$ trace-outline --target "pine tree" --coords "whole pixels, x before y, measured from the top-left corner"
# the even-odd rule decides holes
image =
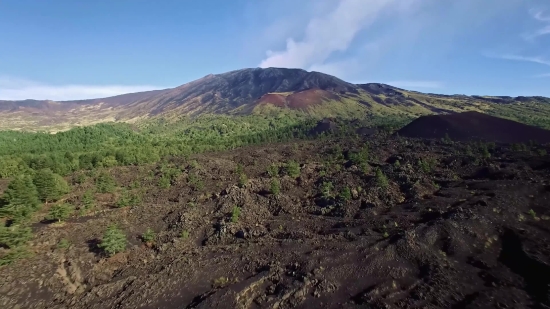
[[[82,200],[83,208],[87,210],[94,208],[95,204],[93,192],[91,190],[87,190],[84,194],[82,198]]]
[[[125,234],[115,225],[110,225],[107,229],[103,237],[101,242],[98,246],[106,252],[110,256],[123,251],[126,249],[127,240]]]
[[[19,221],[30,216],[30,214],[38,209],[40,205],[38,197],[38,193],[30,175],[22,175],[11,181],[4,193],[3,199],[6,204],[0,210],[0,214],[9,218],[15,221]]]
[[[55,205],[50,208],[49,213],[47,219],[52,220],[56,220],[59,222],[66,219],[71,215],[74,210],[73,206],[69,204],[64,203],[64,204]]]
[[[38,193],[38,198],[44,202],[51,202],[59,200],[62,196],[70,192],[70,188],[66,181],[59,175],[54,173],[49,169],[42,169],[37,172],[34,177],[33,181],[36,186]]]

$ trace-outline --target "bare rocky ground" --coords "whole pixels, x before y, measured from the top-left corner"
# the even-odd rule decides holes
[[[0,308],[550,308],[550,157],[540,151],[545,147],[533,145],[526,151],[512,151],[507,145],[497,145],[485,160],[475,145],[379,136],[362,139],[311,141],[244,148],[228,152],[199,155],[188,159],[174,158],[170,163],[184,172],[166,189],[158,188],[159,166],[112,168],[110,172],[122,187],[138,181],[144,193],[143,202],[139,207],[114,208],[115,195],[97,194],[98,205],[95,214],[73,218],[62,224],[37,223],[31,246],[33,256],[0,269]],[[107,226],[115,222],[124,230],[129,242],[127,251],[108,258],[96,248]],[[277,196],[270,193],[271,177],[265,172],[272,163],[283,165],[292,159],[301,165],[300,176],[294,179],[282,172],[280,176],[281,190]],[[369,144],[369,166],[365,170],[346,159],[348,150],[356,151]],[[90,179],[76,187],[69,201],[78,206],[82,192],[93,184]],[[146,245],[139,239],[148,227],[158,233],[153,244]],[[238,187],[239,175],[235,172],[240,162],[249,180],[243,188]],[[374,175],[377,167],[388,177],[389,185],[381,188]],[[352,197],[349,201],[335,197],[349,186]],[[334,188],[324,198],[321,193],[324,182],[331,182]],[[189,174],[197,175],[205,186],[189,184]],[[232,223],[231,214],[235,206],[241,207],[241,215]],[[58,248],[62,238],[69,240],[69,248]],[[183,230],[190,236],[181,237]]]

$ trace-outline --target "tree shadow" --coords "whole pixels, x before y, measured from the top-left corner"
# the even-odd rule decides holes
[[[86,241],[86,243],[88,247],[89,252],[93,253],[97,255],[102,255],[103,253],[103,252],[99,246],[99,245],[101,242],[101,240],[97,238],[94,239]]]

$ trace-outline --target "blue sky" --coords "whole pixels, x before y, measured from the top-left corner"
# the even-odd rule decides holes
[[[329,73],[351,82],[380,82],[418,91],[451,94],[508,95],[550,95],[550,1],[546,0],[222,0],[185,1],[113,0],[78,1],[68,0],[1,0],[0,8],[0,99],[50,99],[54,100],[102,97],[123,93],[177,86],[212,73],[219,73],[247,67],[295,67]]]

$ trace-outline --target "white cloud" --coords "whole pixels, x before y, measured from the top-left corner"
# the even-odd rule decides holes
[[[325,65],[325,62],[333,53],[346,51],[358,33],[360,31],[375,21],[378,16],[388,4],[392,4],[395,0],[340,0],[334,10],[329,13],[322,16],[312,18],[309,22],[305,30],[305,34],[303,40],[296,40],[293,38],[287,38],[286,43],[286,50],[282,51],[267,51],[267,58],[261,62],[260,67],[291,67],[308,69]],[[332,68],[337,64],[333,63]]]
[[[21,100],[30,99],[59,101],[64,100],[74,100],[100,98],[108,97],[122,94],[159,89],[163,88],[147,85],[51,85],[28,80],[10,77],[0,76],[0,100]]]
[[[433,89],[439,88],[443,88],[444,84],[442,82],[438,81],[429,81],[415,80],[411,80],[407,81],[405,80],[403,81],[392,81],[385,83],[387,84],[395,87],[402,88],[435,88]]]
[[[547,25],[532,32],[523,35],[524,38],[529,41],[532,41],[538,37],[545,35],[550,34],[550,15],[545,15],[545,12],[541,10],[535,10],[531,9],[530,13],[534,19],[540,22],[546,23]]]
[[[485,56],[490,58],[494,58],[508,60],[516,61],[529,62],[546,65],[550,66],[550,60],[548,60],[542,57],[538,56],[526,56],[511,54],[507,54],[499,55],[491,53],[484,53]]]

